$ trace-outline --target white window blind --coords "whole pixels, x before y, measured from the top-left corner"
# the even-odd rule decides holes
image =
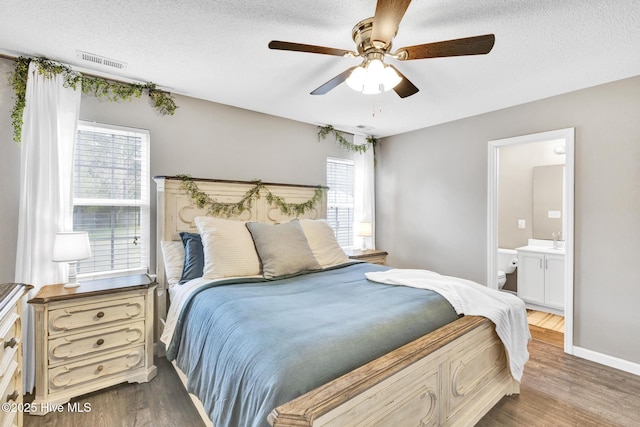
[[[327,195],[327,221],[335,232],[338,243],[343,247],[348,247],[353,246],[354,201],[354,161],[343,159],[327,158],[327,184],[329,188]]]
[[[147,273],[148,267],[150,234],[149,223],[150,178],[149,173],[149,133],[144,130],[81,122],[78,129],[74,161],[74,231],[88,231],[93,257],[78,262],[78,274],[84,276],[99,276],[140,273]]]

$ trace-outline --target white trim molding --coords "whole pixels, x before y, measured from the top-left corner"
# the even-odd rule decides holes
[[[563,225],[565,244],[565,303],[564,312],[565,316],[564,351],[569,354],[573,354],[573,322],[574,260],[574,171],[575,127],[490,141],[488,142],[487,221],[487,286],[494,289],[498,288],[497,282],[498,216],[498,180],[499,148],[511,145],[538,142],[561,139],[565,140],[565,188]]]
[[[640,364],[629,361],[604,354],[580,347],[574,345],[573,350],[573,355],[593,362],[640,376]]]

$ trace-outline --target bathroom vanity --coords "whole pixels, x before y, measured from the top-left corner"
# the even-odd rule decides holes
[[[563,247],[555,247],[549,242],[530,239],[528,246],[517,248],[518,256],[518,266],[517,271],[518,289],[517,294],[526,304],[530,308],[555,314],[564,315],[565,269],[565,253]]]

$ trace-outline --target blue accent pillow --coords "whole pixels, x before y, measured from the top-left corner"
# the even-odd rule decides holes
[[[183,271],[178,284],[182,284],[190,280],[201,277],[203,276],[204,258],[203,248],[200,234],[195,233],[181,232],[180,234],[184,247],[185,253],[185,257]]]

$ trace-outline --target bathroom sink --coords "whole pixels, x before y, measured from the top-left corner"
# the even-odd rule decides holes
[[[529,246],[520,247],[515,249],[521,251],[526,251],[554,253],[564,253],[566,248],[562,247],[557,247],[555,248],[551,246],[531,245],[527,245]]]

